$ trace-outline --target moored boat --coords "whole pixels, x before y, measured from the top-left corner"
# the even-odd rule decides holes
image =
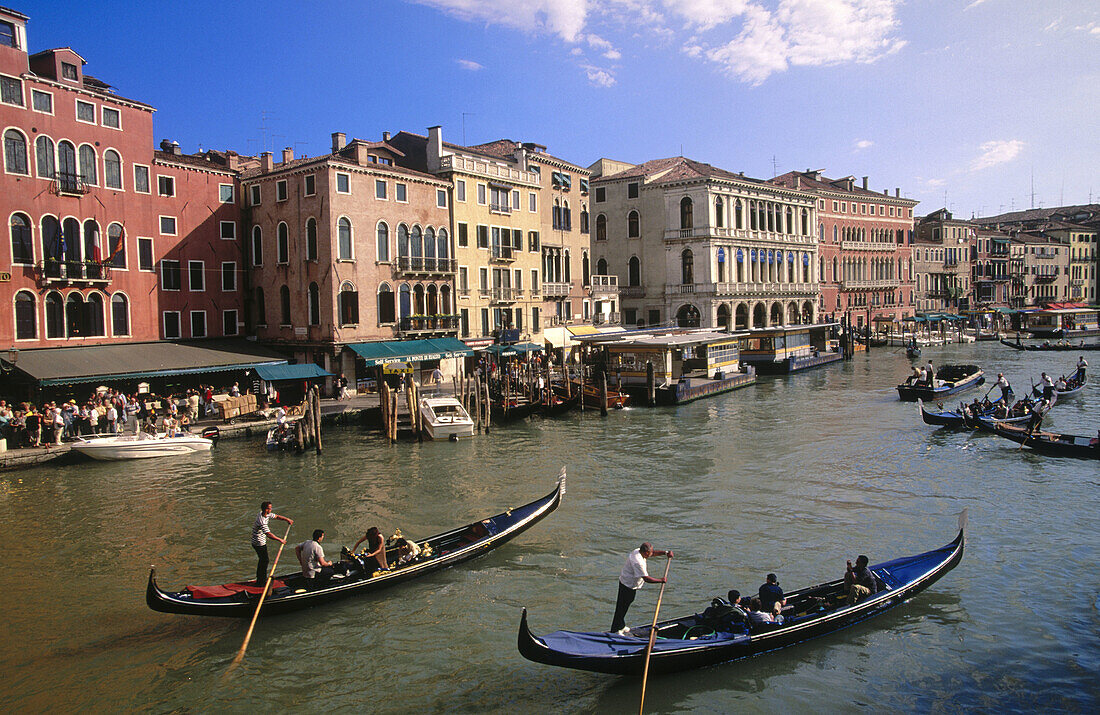
[[[580,392],[583,394],[584,406],[588,408],[599,408],[601,403],[600,390],[598,386],[588,383],[584,383],[582,393],[582,384],[577,380],[572,380],[570,386],[570,395],[574,395]],[[606,409],[621,409],[627,407],[630,402],[630,395],[625,392],[614,389],[609,386],[607,390]],[[556,383],[553,390],[560,396],[565,394],[565,385]]]
[[[994,405],[984,409],[975,417],[967,405],[960,405],[957,409],[949,410],[943,409],[941,405],[936,409],[930,409],[922,400],[917,399],[923,421],[927,424],[953,428],[974,427],[974,421],[981,417],[995,417],[998,406]],[[1013,412],[1023,411],[1023,414],[1016,414],[999,419],[1004,422],[1014,424],[1025,423],[1033,417],[1030,407],[1018,403],[1013,406]]]
[[[260,615],[269,616],[310,607],[348,596],[371,592],[438,571],[489,552],[530,528],[555,510],[565,493],[566,473],[563,467],[554,490],[540,499],[418,542],[421,548],[420,556],[408,563],[388,570],[367,572],[361,561],[345,562],[347,574],[335,576],[325,584],[309,589],[299,570],[276,576]],[[231,617],[251,617],[264,586],[252,581],[206,587],[189,586],[180,591],[170,592],[158,588],[155,568],[150,570],[146,593],[147,604],[152,610],[169,613]],[[396,561],[396,549],[390,562]]]
[[[204,430],[203,436],[184,434],[169,436],[163,433],[151,434],[145,432],[92,439],[79,439],[70,445],[72,450],[96,460],[109,461],[188,455],[210,451],[217,436],[217,429],[212,427],[213,433]]]
[[[580,404],[582,396],[578,391],[569,396],[559,395],[552,390],[547,392],[547,398],[541,402],[541,414],[552,416],[566,413],[578,407]]]
[[[985,383],[984,374],[980,367],[973,365],[946,365],[936,370],[934,385],[922,384],[908,381],[897,386],[897,390],[901,400],[910,402],[921,399],[927,402],[933,402],[941,399],[946,396],[967,390]]]
[[[434,397],[432,398],[422,398],[420,402],[420,411],[425,435],[434,440],[442,440],[465,437],[472,437],[475,432],[475,424],[461,403],[457,399],[450,397]]]
[[[996,434],[1037,452],[1051,456],[1069,457],[1091,459],[1100,459],[1100,430],[1096,437],[1091,437],[1040,431],[1029,432],[1026,428],[986,419],[981,419],[980,423],[982,427]]]
[[[787,604],[783,624],[765,624],[749,627],[742,621],[715,622],[702,613],[659,622],[649,666],[650,673],[675,671],[707,666],[757,655],[830,633],[880,614],[900,604],[934,583],[959,563],[963,555],[966,515],[960,515],[959,531],[954,540],[943,547],[912,556],[887,561],[870,567],[879,588],[878,592],[856,603],[848,603],[843,580],[833,581],[786,594]],[[529,629],[526,607],[521,617],[518,639],[519,652],[527,659],[548,665],[614,674],[639,675],[643,672],[646,651],[651,629],[648,624],[630,630],[629,635],[604,632],[557,631],[537,637]]]

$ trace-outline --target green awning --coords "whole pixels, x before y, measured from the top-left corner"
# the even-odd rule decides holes
[[[351,344],[347,346],[364,359],[367,367],[382,365],[395,362],[414,362],[472,355],[473,351],[460,340],[451,337],[400,341],[389,341]]]
[[[524,353],[534,352],[543,349],[542,346],[537,345],[529,343],[522,343],[506,345],[491,345],[481,349],[484,351],[500,357],[506,357]]]
[[[266,381],[295,380],[303,380],[329,377],[333,375],[314,363],[298,364],[266,365],[256,367],[255,371],[260,378]]]

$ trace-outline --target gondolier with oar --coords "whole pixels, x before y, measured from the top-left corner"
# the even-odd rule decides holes
[[[629,634],[629,629],[625,625],[625,618],[627,611],[634,600],[637,592],[645,582],[658,584],[667,582],[664,578],[656,578],[649,576],[646,565],[646,559],[655,556],[665,555],[669,559],[673,558],[673,552],[669,550],[655,550],[649,542],[646,542],[629,554],[619,577],[617,602],[612,624],[610,631],[623,635]]]
[[[269,557],[267,547],[267,538],[272,539],[282,544],[286,543],[284,539],[271,532],[269,528],[269,522],[272,518],[284,521],[289,525],[293,525],[293,520],[287,517],[273,513],[273,507],[271,501],[264,501],[252,527],[251,536],[251,543],[257,554],[258,560],[256,570],[256,583],[262,585],[267,580],[267,569],[269,562]]]
[[[998,378],[995,384],[1001,391],[1001,402],[1009,409],[1014,403],[1014,393],[1009,382],[1003,373],[998,373]]]

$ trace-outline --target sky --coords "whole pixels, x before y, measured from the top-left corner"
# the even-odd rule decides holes
[[[28,41],[31,51],[69,45],[87,60],[86,72],[115,86],[119,94],[154,105],[155,137],[178,141],[186,152],[215,148],[254,154],[293,145],[297,155],[327,153],[332,131],[378,141],[383,131],[421,132],[441,124],[444,140],[469,145],[505,138],[542,144],[554,155],[583,167],[603,157],[635,163],[680,155],[762,179],[792,170],[818,169],[830,178],[869,176],[869,187],[919,200],[918,215],[946,206],[963,219],[1028,208],[1100,202],[1100,2],[1076,0],[404,0],[159,2],[4,0],[4,4],[29,16]]]

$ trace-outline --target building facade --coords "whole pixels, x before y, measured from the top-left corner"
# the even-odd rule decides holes
[[[817,171],[795,172],[776,177],[772,183],[809,192],[817,197],[817,233],[821,295],[819,306],[821,313],[836,319],[850,311],[854,325],[862,326],[868,313],[874,321],[898,322],[914,313],[912,263],[913,211],[918,202],[900,196],[900,188],[891,196],[887,190],[880,194],[868,189],[868,176],[857,186],[853,176],[831,180]]]
[[[774,185],[679,156],[633,165],[603,158],[589,167],[592,173],[592,254],[597,274],[617,276],[622,305],[622,323],[629,326],[678,325],[737,329],[816,322],[819,312],[817,240],[813,228],[817,222],[817,200],[807,192]]]
[[[912,248],[916,312],[939,312],[958,313],[969,309],[970,299],[970,266],[971,246],[975,237],[975,226],[968,221],[954,218],[947,209],[941,209],[918,220],[915,227],[915,236]]]

